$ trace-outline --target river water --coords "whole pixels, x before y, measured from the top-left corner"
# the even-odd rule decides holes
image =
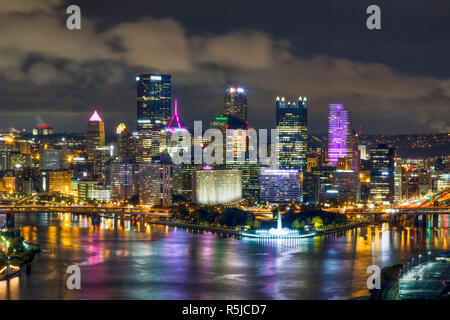
[[[391,227],[387,224],[379,227],[363,227],[337,235],[295,240],[240,240],[233,238],[224,238],[210,233],[196,234],[179,229],[127,221],[115,223],[113,219],[102,219],[100,227],[94,228],[89,217],[60,213],[44,214],[16,214],[16,224],[27,241],[40,243],[42,251],[32,263],[32,272],[10,280],[0,282],[0,299],[263,299],[344,299],[363,298],[368,296],[366,270],[369,265],[389,266],[407,261],[421,254],[423,260],[429,250],[434,253],[449,250],[449,215],[440,215],[442,228],[430,229],[398,228]],[[68,290],[66,283],[69,274],[65,272],[69,265],[79,265],[81,272],[81,290]]]

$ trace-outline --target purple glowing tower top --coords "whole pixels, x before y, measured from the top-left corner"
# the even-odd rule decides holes
[[[342,104],[329,104],[328,129],[328,158],[330,165],[337,166],[338,158],[349,157],[349,149],[351,149],[351,145],[349,145],[349,135],[351,132],[351,114],[349,111],[345,110]]]

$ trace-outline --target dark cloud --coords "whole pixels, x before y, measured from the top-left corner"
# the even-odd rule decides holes
[[[261,1],[258,10],[249,8],[246,1],[237,9],[233,1],[227,3],[236,11],[224,7],[225,1],[202,7],[202,13],[193,11],[205,4],[202,0],[190,2],[190,9],[182,14],[172,2],[172,12],[162,4],[154,4],[151,11],[145,10],[148,5],[132,1],[126,5],[113,2],[80,2],[83,16],[81,31],[70,31],[65,28],[65,2],[56,0],[35,1],[17,0],[12,4],[4,2],[0,5],[0,107],[1,112],[0,127],[34,127],[37,117],[43,118],[58,130],[84,130],[85,123],[94,107],[100,111],[110,131],[120,121],[127,121],[131,128],[136,118],[134,74],[138,72],[169,72],[173,74],[173,94],[180,99],[180,114],[188,125],[197,119],[208,121],[223,108],[224,87],[230,83],[240,84],[248,90],[250,123],[257,127],[271,127],[274,123],[274,98],[280,94],[295,100],[299,96],[308,96],[310,130],[325,133],[327,105],[331,103],[344,103],[353,113],[356,125],[363,125],[366,132],[449,132],[448,107],[450,103],[449,70],[433,73],[435,60],[432,52],[420,59],[420,68],[412,63],[408,69],[400,61],[420,58],[423,54],[420,44],[430,48],[448,48],[448,43],[434,33],[432,38],[423,37],[423,31],[418,31],[419,42],[409,36],[397,42],[393,41],[408,20],[404,13],[420,14],[410,9],[403,11],[392,5],[382,8],[383,26],[397,30],[393,35],[386,32],[370,33],[365,27],[365,12],[362,4],[344,5],[306,2],[302,8],[287,0],[281,7],[288,10],[282,16],[279,8]],[[441,14],[429,9],[424,11],[426,21],[435,13],[440,20]],[[393,9],[400,14],[399,22],[392,21]],[[318,28],[305,29],[305,21]],[[265,24],[260,24],[260,19],[268,19]],[[414,7],[426,5],[413,2]],[[330,7],[336,10],[330,17]],[[246,12],[248,18],[239,21]],[[322,16],[316,8],[323,8]],[[319,27],[314,19],[322,21]]]

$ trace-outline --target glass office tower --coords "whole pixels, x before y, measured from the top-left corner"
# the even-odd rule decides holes
[[[240,87],[230,86],[227,90],[225,95],[224,102],[224,109],[225,113],[235,116],[241,119],[242,121],[247,122],[247,97],[246,93],[244,89]]]
[[[336,167],[340,158],[349,158],[349,160],[353,159],[353,138],[351,112],[344,110],[343,104],[329,104],[328,127],[328,161],[330,165]]]
[[[279,137],[279,143],[278,147],[279,161],[280,168],[285,169],[292,168],[301,170],[302,172],[306,172],[307,162],[307,98],[299,97],[297,103],[293,102],[286,102],[284,97],[277,97],[276,102],[276,128],[278,129]]]
[[[370,198],[373,202],[391,203],[394,201],[394,157],[395,153],[394,148],[390,148],[385,144],[380,144],[377,148],[370,149],[371,173]]]
[[[152,157],[159,154],[161,132],[171,119],[171,75],[165,74],[139,74],[136,76],[137,88],[137,129],[140,139],[140,150],[136,160],[139,162],[151,162]]]

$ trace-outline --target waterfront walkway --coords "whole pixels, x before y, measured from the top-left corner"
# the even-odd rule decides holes
[[[177,222],[165,221],[148,221],[148,223],[152,224],[165,225],[173,227],[177,227],[186,229],[191,230],[206,231],[216,233],[231,235],[239,235],[239,231],[207,226],[190,224]]]
[[[399,281],[399,295],[400,299],[449,299],[450,279],[450,261],[442,260],[438,260],[436,261],[429,261],[414,267],[402,276]]]

